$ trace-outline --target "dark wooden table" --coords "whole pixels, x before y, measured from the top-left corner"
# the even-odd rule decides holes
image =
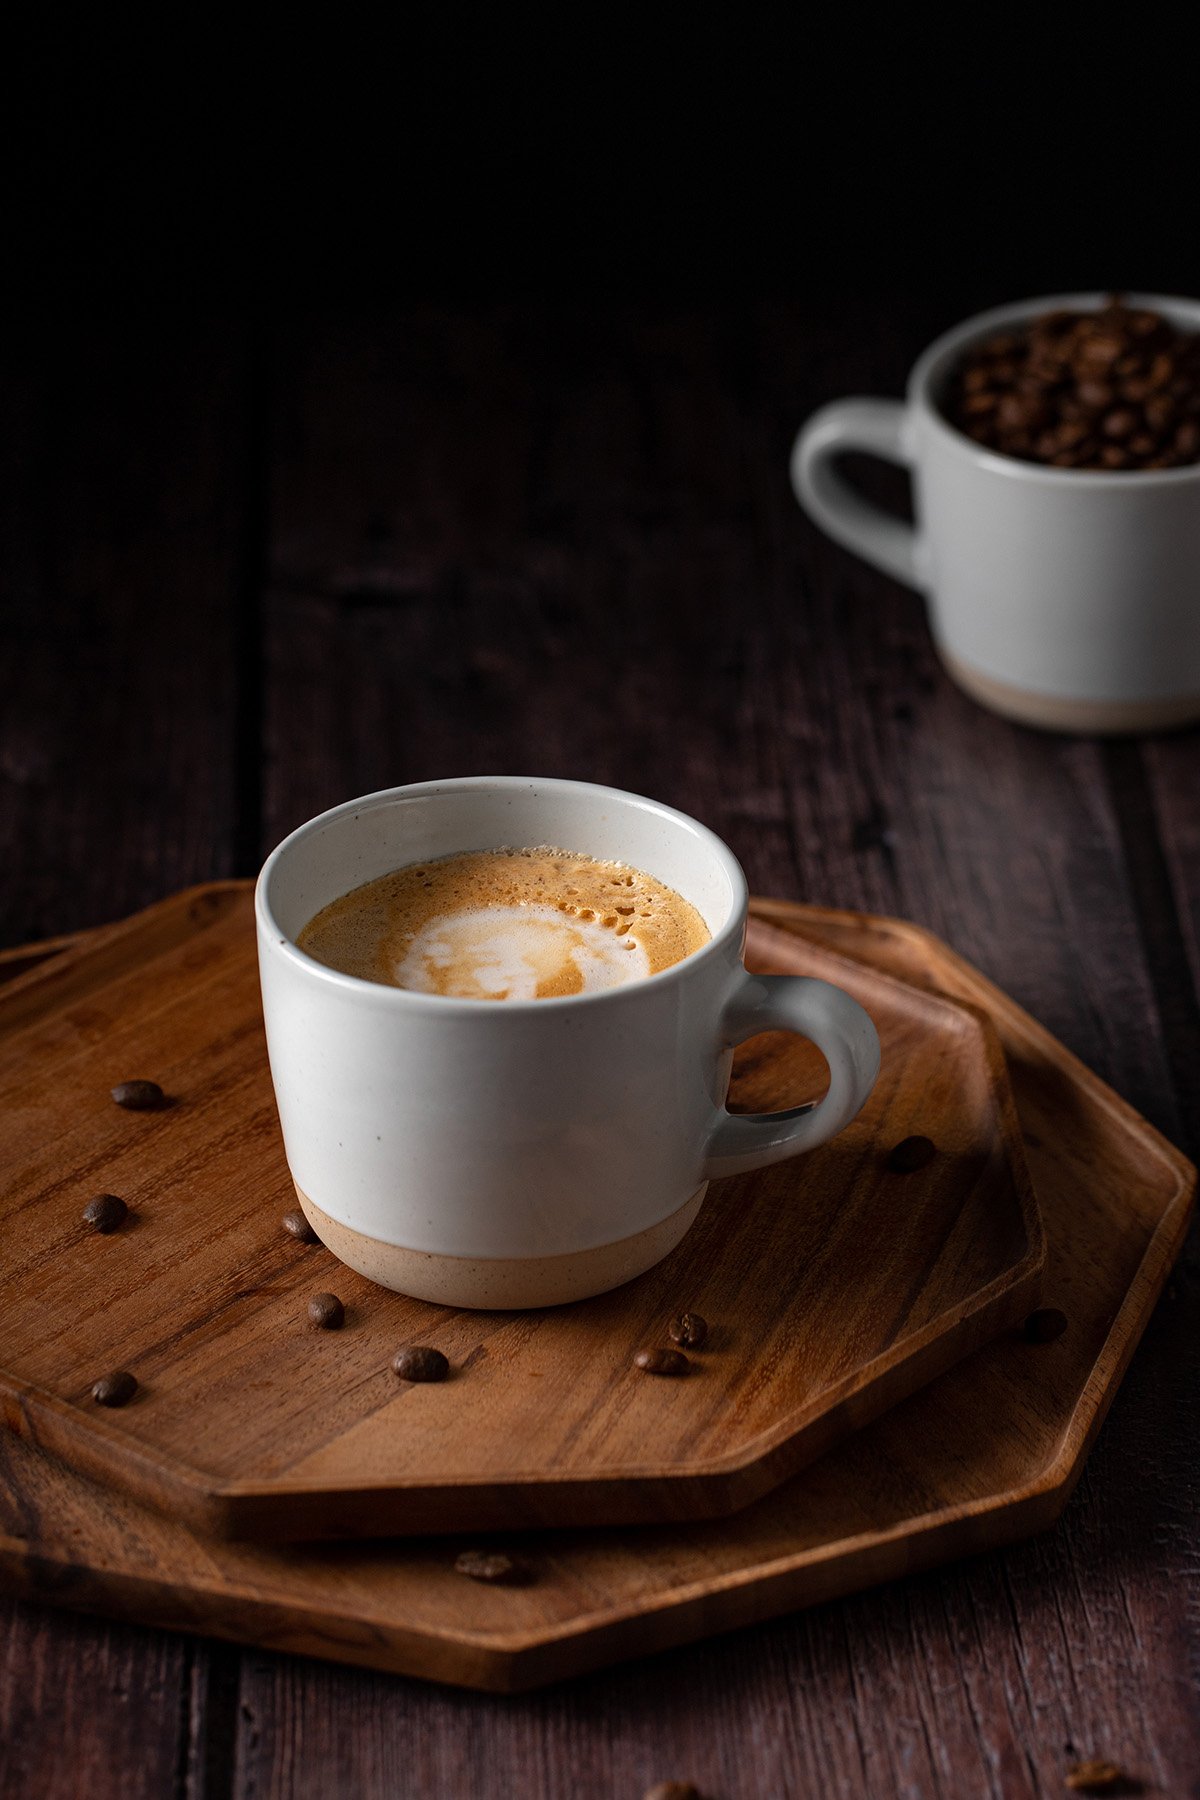
[[[936,330],[997,296],[964,289],[925,299],[740,305],[492,305],[256,325],[210,317],[73,329],[44,354],[24,339],[8,351],[4,480],[7,601],[0,643],[0,942],[16,943],[112,919],[192,881],[253,872],[267,848],[303,818],[351,794],[424,777],[505,770],[594,778],[658,796],[704,819],[734,846],[758,891],[906,915],[932,927],[1004,987],[1192,1155],[1200,1071],[1200,734],[1113,743],[1051,738],[1004,724],[965,700],[939,671],[918,599],[832,547],[797,511],[785,474],[791,434],[813,406],[842,392],[898,392],[911,358]],[[1195,1251],[1170,1284],[1063,1522],[1040,1541],[519,1700],[488,1698],[6,1602],[0,1644],[0,1792],[43,1797],[639,1796],[654,1779],[688,1775],[716,1800],[785,1796],[1055,1795],[1077,1755],[1111,1755],[1153,1795],[1200,1792]]]

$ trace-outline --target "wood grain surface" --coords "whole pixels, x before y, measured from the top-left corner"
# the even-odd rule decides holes
[[[10,1589],[143,1620],[163,1622],[438,1680],[511,1692],[913,1571],[949,1555],[1009,1541],[1052,1522],[1069,1494],[1183,1238],[1195,1188],[1195,1169],[1018,1009],[931,937],[899,922],[760,902],[751,959],[763,971],[804,973],[818,947],[832,942],[857,962],[989,1007],[1020,1082],[1022,1126],[1031,1142],[1051,1250],[1050,1286],[1064,1330],[1044,1343],[1012,1330],[764,1500],[720,1524],[586,1533],[574,1530],[487,1541],[522,1562],[530,1578],[514,1588],[484,1589],[457,1574],[455,1541],[273,1548],[215,1543],[137,1507],[119,1491],[94,1487],[21,1442],[0,1442],[7,1496],[0,1522],[0,1579]]]
[[[214,1535],[264,1540],[679,1520],[734,1512],[1028,1313],[1038,1294],[1046,1250],[1002,1052],[985,1017],[812,944],[798,973],[839,982],[872,1014],[882,1041],[881,1075],[862,1113],[835,1141],[799,1161],[713,1184],[698,1221],[671,1255],[640,1279],[590,1301],[533,1313],[463,1313],[388,1293],[282,1229],[291,1198],[263,1038],[251,883],[190,889],[9,983],[0,999],[0,1232],[6,1249],[0,1276],[0,1417],[26,1439],[96,1478]],[[828,1081],[821,1058],[805,1040],[773,1031],[739,1051],[732,1092],[739,1111],[775,1111],[819,1097]],[[667,1342],[670,1318],[692,1308],[711,1323],[710,1340],[685,1381],[654,1381],[634,1366],[638,1350]],[[413,1387],[390,1370],[397,1346],[432,1343],[450,1359],[448,1382]],[[142,1114],[114,1106],[109,1090],[136,1070],[154,1072],[170,1103]],[[91,1384],[115,1368],[133,1371],[140,1391],[118,1411],[96,1406]],[[130,1210],[119,1230],[99,1235],[80,1216],[97,1191],[121,1196]],[[311,1294],[337,1291],[349,1315],[338,1333],[314,1333],[305,1312]],[[889,1168],[891,1147],[919,1132],[939,1147],[928,1168],[906,1173]]]
[[[836,549],[794,507],[785,466],[797,424],[841,393],[900,393],[910,362],[939,329],[1002,296],[965,270],[934,290],[827,301],[444,305],[272,320],[255,334],[215,316],[104,326],[74,314],[69,339],[5,342],[5,581],[13,602],[0,616],[0,899],[4,939],[12,945],[116,918],[192,882],[248,874],[283,832],[332,801],[398,781],[492,769],[594,777],[650,792],[702,818],[733,846],[758,891],[906,916],[929,926],[1007,991],[1174,1141],[1194,1150],[1200,1091],[1197,979],[1200,734],[1114,746],[1041,736],[991,718],[960,696],[938,668],[919,599]],[[1188,1793],[1199,1761],[1196,1440],[1183,1429],[1200,1380],[1195,1247],[1184,1252],[1060,1526],[1035,1542],[524,1700],[492,1700],[13,1605],[0,1644],[0,1772],[7,1785],[73,1800],[83,1769],[93,1796],[272,1796],[570,1792],[570,1784],[635,1800],[654,1779],[689,1776],[718,1800],[807,1793],[1012,1800],[1057,1793],[1074,1756],[1112,1754],[1154,1794]],[[902,501],[903,483],[871,470],[872,492]],[[1014,273],[1014,295],[1044,279]]]

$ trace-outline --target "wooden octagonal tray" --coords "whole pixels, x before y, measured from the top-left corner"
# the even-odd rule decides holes
[[[983,1015],[811,943],[797,954],[805,972],[835,979],[869,1007],[884,1043],[881,1079],[863,1115],[831,1144],[798,1161],[714,1185],[696,1225],[669,1259],[640,1279],[598,1299],[537,1314],[461,1313],[396,1296],[345,1270],[324,1247],[298,1244],[280,1225],[291,1198],[262,1040],[249,885],[224,883],[167,901],[11,982],[0,1000],[0,1224],[1,1408],[12,1428],[75,1468],[216,1535],[275,1539],[716,1517],[742,1507],[1025,1314],[1039,1283],[1045,1248],[998,1040]],[[824,1065],[805,1042],[776,1033],[747,1046],[738,1066],[734,1103],[756,1110],[795,1104],[821,1091]],[[633,1365],[639,1347],[665,1342],[668,1320],[683,1307],[703,1313],[713,1332],[686,1380],[648,1378]],[[403,1385],[389,1367],[396,1347],[431,1342],[449,1356],[453,1378],[437,1385]],[[113,1083],[139,1075],[160,1081],[172,1102],[159,1112],[124,1112],[108,1096]],[[97,1190],[122,1196],[130,1221],[107,1237],[87,1229],[80,1214]],[[911,1133],[927,1133],[940,1148],[931,1165],[911,1174],[889,1168],[888,1149]],[[91,1384],[114,1366],[132,1370],[141,1388],[120,1412],[95,1404]],[[347,1305],[345,1329],[317,1334],[306,1323],[306,1302],[316,1290],[335,1290]]]
[[[702,1525],[547,1534],[517,1539],[534,1578],[523,1588],[481,1589],[452,1568],[461,1540],[278,1548],[214,1543],[81,1479],[15,1438],[0,1436],[0,1586],[11,1593],[259,1645],[498,1691],[516,1690],[766,1618],[1028,1534],[1052,1522],[1064,1505],[1186,1232],[1195,1182],[1193,1167],[1026,1014],[928,934],[899,922],[761,902],[758,915],[787,930],[759,931],[756,948],[763,965],[799,966],[815,941],[924,985],[938,985],[986,1007],[1001,1031],[1042,1204],[1049,1249],[1045,1299],[1065,1312],[1066,1328],[1053,1342],[1031,1343],[1009,1332],[826,1456],[821,1462],[734,1518]]]

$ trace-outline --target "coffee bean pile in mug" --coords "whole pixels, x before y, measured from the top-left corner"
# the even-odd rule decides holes
[[[948,420],[980,444],[1016,458],[1066,468],[1105,470],[1163,470],[1200,461],[1200,336],[1181,332],[1154,311],[1129,307],[1114,296],[1101,310],[1085,313],[1064,310],[1048,313],[1019,328],[1010,328],[973,346],[952,376],[944,407]]]

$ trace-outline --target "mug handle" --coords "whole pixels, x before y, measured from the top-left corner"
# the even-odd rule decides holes
[[[882,1055],[876,1026],[861,1005],[840,989],[820,979],[791,976],[756,976],[743,971],[743,977],[723,1015],[724,1042],[730,1047],[771,1028],[791,1031],[810,1039],[824,1055],[830,1071],[830,1089],[820,1102],[768,1115],[735,1115],[723,1110],[708,1146],[706,1179],[733,1175],[783,1160],[828,1141],[857,1115],[874,1087]]]
[[[849,451],[866,451],[911,470],[914,459],[910,441],[907,405],[893,400],[850,397],[823,407],[806,422],[795,440],[790,463],[791,482],[801,506],[833,539],[903,583],[920,590],[926,585],[924,543],[914,528],[863,499],[836,472],[835,457]]]

